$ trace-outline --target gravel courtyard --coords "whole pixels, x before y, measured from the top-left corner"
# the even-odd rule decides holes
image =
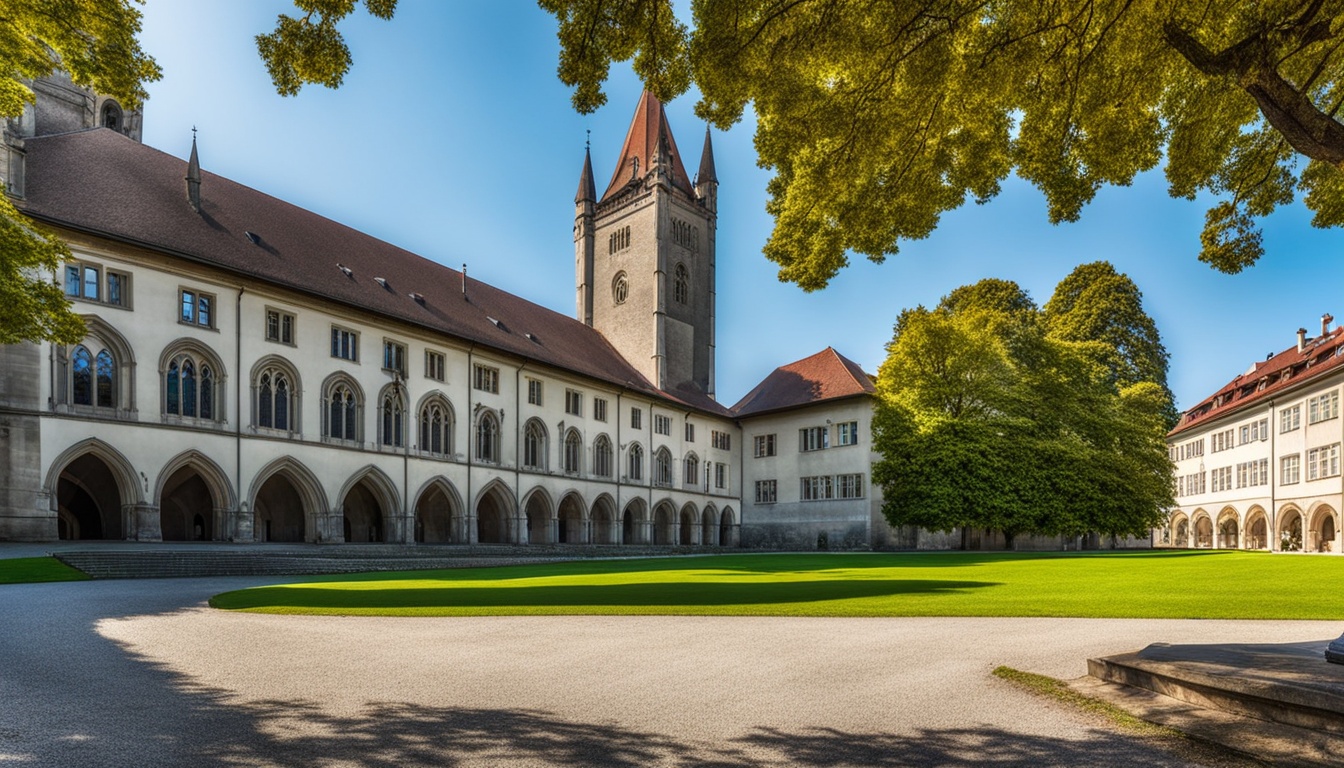
[[[998,664],[1063,678],[1084,675],[1086,658],[1140,648],[1151,642],[1298,642],[1338,637],[1338,622],[1033,619],[837,619],[676,617],[340,618],[230,614],[203,606],[209,595],[263,580],[219,579],[90,582],[0,586],[0,764],[21,766],[406,765],[712,766],[1099,765],[1188,765],[1190,760],[1025,693],[989,675]]]

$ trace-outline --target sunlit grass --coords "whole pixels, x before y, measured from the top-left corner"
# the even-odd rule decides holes
[[[30,558],[12,558],[0,559],[0,584],[87,580],[88,576],[81,572],[64,564],[52,557],[32,557]]]
[[[1091,553],[996,553],[727,555],[714,557],[589,561],[507,567],[332,576],[305,583],[258,587],[219,594],[209,602],[217,608],[274,613],[403,616],[436,616],[610,614],[828,616],[1014,616],[1269,619],[1344,619],[1344,591],[1332,588],[1344,574],[1344,558],[1260,553],[1151,551]]]

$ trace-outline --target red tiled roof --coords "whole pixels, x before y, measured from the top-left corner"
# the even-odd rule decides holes
[[[806,358],[777,368],[731,409],[739,418],[766,412],[804,406],[834,399],[873,394],[875,390],[871,377],[862,370],[858,364],[844,357],[831,347]]]
[[[1317,338],[1308,340],[1303,351],[1299,351],[1296,344],[1262,362],[1256,362],[1253,367],[1183,414],[1177,426],[1167,434],[1172,436],[1228,415],[1235,413],[1339,369],[1344,362],[1344,325]]]
[[[601,200],[605,201],[635,178],[642,178],[652,166],[652,160],[659,148],[660,138],[664,139],[672,156],[672,185],[693,196],[694,191],[666,118],[665,111],[660,101],[648,91],[643,91],[607,190],[603,194]],[[638,160],[637,172],[633,163],[633,158]]]
[[[595,330],[578,321],[478,281],[469,281],[464,300],[461,273],[301,208],[203,170],[201,177],[202,212],[198,215],[188,204],[184,179],[187,163],[104,128],[26,140],[26,199],[17,201],[24,212],[38,220],[144,247],[184,259],[259,278],[281,286],[573,372],[717,415],[730,415],[723,406],[702,393],[658,391]],[[253,233],[260,239],[254,244],[245,233]],[[349,277],[337,265],[351,269]]]

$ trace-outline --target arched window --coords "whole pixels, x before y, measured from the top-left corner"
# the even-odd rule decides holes
[[[533,419],[528,421],[525,427],[523,453],[523,465],[529,468],[543,470],[547,469],[547,443],[545,427],[537,420]]]
[[[610,440],[603,434],[596,439],[594,446],[594,459],[593,474],[600,477],[612,477],[612,446]]]
[[[683,477],[684,485],[688,487],[696,487],[699,474],[699,464],[698,457],[693,453],[688,453],[684,459],[684,466]]]
[[[122,111],[114,101],[109,100],[104,103],[102,110],[102,126],[117,131],[122,131]]]
[[[95,315],[84,315],[89,334],[81,343],[72,347],[56,346],[55,355],[57,369],[52,380],[51,402],[59,410],[67,412],[76,408],[84,415],[114,416],[134,412],[134,356],[128,344],[112,327]]]
[[[655,486],[667,487],[672,485],[672,459],[670,454],[666,448],[661,448],[654,454],[653,471],[653,482]]]
[[[436,397],[422,406],[419,416],[420,436],[420,450],[434,455],[452,455],[453,416],[451,408],[445,399]]]
[[[328,384],[324,397],[326,422],[324,426],[324,437],[341,440],[356,441],[360,440],[362,416],[362,402],[357,388],[346,378],[336,378]]]
[[[71,394],[71,404],[94,406],[94,376],[93,357],[87,348],[82,345],[77,345],[71,355],[70,365],[72,382],[70,390]]]
[[[676,302],[683,304],[687,303],[688,299],[689,283],[689,277],[687,269],[683,264],[678,264],[675,269],[674,290],[674,298]]]
[[[292,372],[277,364],[271,364],[261,368],[254,378],[255,406],[255,425],[260,428],[297,432],[297,387]]]
[[[574,474],[581,473],[582,439],[577,429],[570,429],[566,435],[564,444],[563,467],[565,473]]]
[[[183,351],[171,356],[164,372],[164,390],[163,413],[172,416],[217,420],[221,418],[217,405],[218,370],[214,362],[201,353],[194,351]]]
[[[405,404],[399,388],[395,386],[389,386],[383,393],[380,399],[379,418],[380,443],[385,446],[401,448],[405,446]]]
[[[628,459],[628,479],[632,481],[637,481],[642,479],[643,458],[643,450],[639,444],[633,444],[629,450]]]
[[[613,282],[613,298],[615,304],[621,304],[625,302],[628,296],[628,281],[625,273],[620,271],[616,276]]]
[[[476,457],[479,461],[494,463],[499,461],[499,424],[494,412],[486,410],[481,416],[476,427]]]

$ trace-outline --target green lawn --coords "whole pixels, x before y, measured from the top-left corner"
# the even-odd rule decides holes
[[[258,587],[215,595],[209,603],[216,608],[290,614],[433,616],[624,614],[825,616],[1012,616],[1301,619],[1344,619],[1344,591],[1336,588],[1344,574],[1344,558],[1260,553],[1149,551],[1092,553],[769,554],[635,560],[582,561],[558,564],[334,576],[307,583]]]
[[[0,584],[47,582],[85,580],[89,578],[80,571],[65,565],[52,557],[32,557],[30,558],[20,558],[0,559]]]

